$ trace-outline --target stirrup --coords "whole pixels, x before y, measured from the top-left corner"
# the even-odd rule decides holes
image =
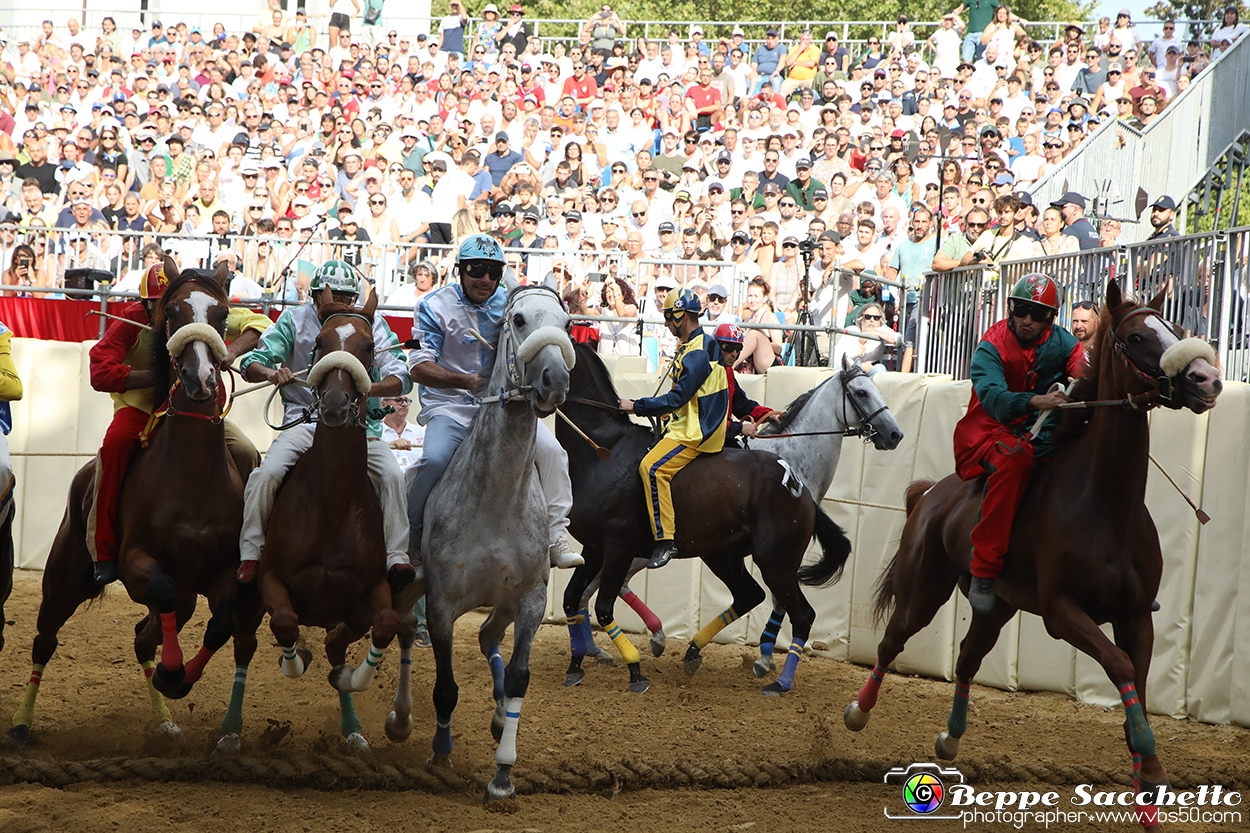
[[[236,581],[241,584],[245,584],[252,583],[255,579],[257,572],[258,564],[258,560],[244,559],[241,562],[236,574]]]
[[[665,566],[671,559],[677,555],[677,548],[674,541],[670,540],[657,541],[650,560],[647,566],[650,569],[656,569]]]
[[[94,581],[97,587],[101,588],[120,579],[116,560],[101,560],[95,562],[93,568],[93,575]]]

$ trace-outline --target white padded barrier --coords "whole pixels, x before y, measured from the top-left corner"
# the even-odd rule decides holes
[[[1241,558],[1250,524],[1250,386],[1229,383],[1211,415],[1157,410],[1151,414],[1152,451],[1178,483],[1213,516],[1210,524],[1201,527],[1184,501],[1152,466],[1147,487],[1147,503],[1160,535],[1166,565],[1155,622],[1155,650],[1149,682],[1149,709],[1154,712],[1250,726],[1250,590],[1250,559]],[[880,452],[855,440],[844,440],[838,475],[821,506],[849,535],[855,548],[841,582],[830,589],[805,591],[818,614],[812,639],[823,644],[826,656],[871,665],[881,633],[871,622],[871,600],[879,571],[895,552],[904,520],[903,513],[839,503],[839,498],[902,506],[906,484],[919,477],[938,479],[953,471],[952,433],[968,402],[970,385],[941,377],[886,375],[876,380],[907,438],[895,452]],[[90,389],[88,344],[13,339],[14,359],[25,385],[25,398],[13,404],[14,429],[8,440],[12,452],[95,452],[112,416],[112,399]],[[994,687],[1063,691],[1089,702],[1116,707],[1120,700],[1098,664],[1048,636],[1039,618],[1027,614],[1009,623],[975,680]],[[69,480],[90,457],[17,457],[13,459],[19,509],[14,531],[18,566],[41,569],[64,510]],[[657,576],[641,573],[630,585],[664,621],[666,633],[682,641],[730,604],[729,593],[703,565],[679,559]],[[915,636],[895,664],[897,670],[950,680],[969,613],[961,595],[942,606],[930,627]],[[780,409],[828,374],[820,369],[774,368],[765,377],[743,378],[743,389],[756,400]],[[608,357],[620,395],[633,398],[654,394],[658,380],[637,356]],[[237,400],[229,417],[264,451],[274,435],[263,420],[265,391]],[[720,634],[721,641],[754,643],[768,618],[768,601]],[[562,594],[571,572],[553,571],[548,607],[548,621],[563,622]],[[618,622],[628,630],[642,631],[641,621],[626,605],[617,603]],[[270,417],[281,417],[276,400]]]

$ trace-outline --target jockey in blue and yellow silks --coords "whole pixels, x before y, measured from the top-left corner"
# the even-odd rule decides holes
[[[705,334],[698,319],[702,306],[697,296],[688,289],[674,289],[664,300],[665,325],[681,342],[671,366],[672,388],[663,396],[620,401],[621,410],[645,416],[672,415],[664,435],[643,459],[639,468],[648,496],[648,516],[656,542],[649,568],[661,567],[677,554],[674,536],[675,525],[670,483],[674,475],[700,454],[720,452],[724,446],[730,401],[725,370],[719,361],[719,350],[715,341]]]

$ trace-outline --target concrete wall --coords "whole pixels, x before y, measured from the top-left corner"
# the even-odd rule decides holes
[[[1213,516],[1210,524],[1200,527],[1186,503],[1152,467],[1146,499],[1160,534],[1165,560],[1150,685],[1152,711],[1211,722],[1250,725],[1250,648],[1236,637],[1250,633],[1250,561],[1242,557],[1250,506],[1250,456],[1244,439],[1250,435],[1250,386],[1231,383],[1210,415],[1155,410],[1152,415],[1152,452],[1185,490]],[[915,478],[940,478],[953,471],[952,432],[967,403],[970,385],[945,378],[885,374],[877,382],[907,438],[896,451],[881,452],[854,440],[844,441],[839,471],[822,506],[848,533],[856,549],[841,581],[831,589],[806,591],[818,614],[811,640],[825,644],[827,656],[871,665],[880,635],[870,620],[872,585],[898,544],[904,513],[837,502],[847,498],[901,507],[905,486]],[[94,453],[111,418],[111,399],[89,389],[87,345],[15,339],[14,355],[27,395],[13,406],[15,427],[8,439],[11,452]],[[1063,691],[1089,702],[1115,707],[1120,699],[1095,662],[1050,638],[1037,617],[1023,614],[1007,625],[976,680],[1000,688]],[[70,476],[89,456],[77,457],[14,457],[19,512],[14,531],[20,567],[40,569],[62,516]],[[680,560],[665,568],[662,582],[642,573],[630,585],[663,620],[668,635],[686,639],[730,604],[729,593],[700,562]],[[951,679],[958,645],[971,615],[965,599],[955,596],[895,662],[899,671]],[[764,377],[742,380],[751,397],[779,409],[819,382],[827,370],[778,368]],[[265,391],[236,400],[231,416],[263,450],[274,436],[262,419]],[[622,396],[650,395],[657,379],[642,372],[641,359],[629,357],[613,361],[615,381]],[[744,643],[756,641],[769,615],[767,603],[720,633],[720,640]],[[549,600],[550,621],[563,621],[559,603],[570,573],[555,570]],[[621,603],[616,614],[623,627],[642,630],[641,621]]]

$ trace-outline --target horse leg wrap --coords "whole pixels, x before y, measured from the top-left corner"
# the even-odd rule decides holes
[[[1118,687],[1128,720],[1130,740],[1134,752],[1145,758],[1154,756],[1156,752],[1155,738],[1148,724],[1135,687],[1135,683],[1129,682]]]
[[[861,711],[868,712],[876,705],[880,686],[885,676],[885,669],[878,662],[874,667],[869,680],[859,692],[856,701]]]
[[[505,711],[505,719],[503,731],[497,748],[496,759],[497,764],[510,766],[516,763],[516,740],[520,713],[524,697],[508,697],[504,699]]]
[[[284,675],[290,678],[299,677],[304,671],[304,665],[303,658],[299,656],[295,644],[293,644],[289,647],[282,646],[282,657],[280,663],[281,669]]]
[[[951,712],[948,718],[947,733],[953,738],[961,738],[967,729],[967,713],[969,701],[969,686],[956,682]]]
[[[580,627],[584,648],[584,654],[598,653],[594,642],[590,615],[588,609],[583,609],[579,611],[580,621]]]
[[[804,641],[796,639],[792,641],[783,669],[776,682],[784,691],[790,691],[797,665],[803,654]]]
[[[175,671],[183,666],[183,657],[178,638],[178,632],[176,612],[160,613],[163,638],[161,656],[161,662],[167,670]]]
[[[583,611],[577,615],[571,616],[566,616],[566,623],[569,629],[571,653],[573,657],[584,657],[586,653],[586,642],[583,633],[582,623],[587,611]]]
[[[377,667],[382,659],[385,648],[379,649],[371,644],[366,659],[353,673],[351,679],[351,686],[354,691],[367,691],[371,685],[375,675]]]
[[[640,663],[640,655],[638,651],[626,637],[613,619],[608,625],[607,630],[610,637],[620,652],[624,661],[628,664]]]
[[[1151,805],[1146,806],[1135,804],[1135,811],[1137,819],[1144,827],[1157,826],[1159,822],[1158,807]],[[1139,774],[1142,767],[1142,756],[1134,753],[1132,757],[1133,765],[1135,793],[1141,793],[1141,785]]]
[[[732,606],[697,632],[693,639],[693,644],[700,649],[708,644],[719,632],[738,618]]]
[[[346,738],[353,734],[360,734],[362,726],[354,708],[352,694],[347,692],[339,692],[341,714],[340,729],[342,736]]]
[[[658,616],[647,607],[632,590],[625,589],[619,597],[626,602],[632,610],[639,615],[648,631],[654,634],[662,629],[662,623]]]
[[[203,670],[207,663],[215,653],[217,649],[211,649],[204,645],[191,660],[186,663],[185,668],[185,683],[192,684],[199,681],[202,675]]]
[[[450,755],[453,747],[450,731],[451,715],[444,716],[436,714],[436,730],[431,747],[436,757],[445,757]]]
[[[30,678],[26,687],[23,700],[12,719],[12,726],[32,726],[34,709],[45,665],[33,664]]]
[[[230,701],[221,725],[221,734],[241,734],[242,728],[242,705],[244,697],[248,670],[248,666],[236,666],[234,679],[232,687]]]
[[[152,676],[154,672],[156,663],[149,660],[141,664],[148,686],[148,690],[155,718],[158,723],[166,721],[172,722],[172,717],[163,697],[156,689],[152,683]]]
[[[504,679],[505,675],[504,664],[497,648],[491,653],[488,659],[492,675],[493,683],[493,699],[497,702],[504,700]]]
[[[761,658],[769,657],[773,654],[777,637],[784,619],[784,612],[774,608],[760,638],[760,650]]]

